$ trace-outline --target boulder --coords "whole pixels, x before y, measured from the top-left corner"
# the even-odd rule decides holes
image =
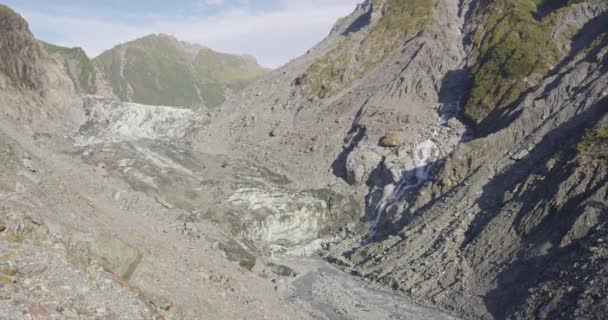
[[[287,132],[287,130],[285,128],[281,127],[277,127],[273,129],[272,129],[270,133],[268,134],[272,137],[277,137],[284,136]]]
[[[101,237],[96,240],[88,244],[88,251],[90,258],[99,262],[104,268],[121,277],[127,279],[130,277],[141,260],[143,255],[139,250],[116,238],[105,237]]]
[[[464,128],[464,124],[456,118],[450,118],[447,122],[447,126],[452,129],[457,130],[465,129]]]
[[[231,240],[225,243],[219,242],[217,244],[217,248],[224,252],[225,256],[230,261],[238,263],[238,265],[246,269],[251,271],[254,267],[256,263],[256,257],[238,243],[235,241]]]
[[[390,132],[389,132],[382,138],[380,142],[382,146],[387,147],[398,147],[404,144],[405,140],[402,133],[400,132],[392,131]]]
[[[366,182],[372,172],[382,161],[382,156],[372,150],[356,148],[348,157],[346,161],[346,179],[349,184],[354,185],[359,185]]]
[[[294,270],[289,267],[283,265],[279,265],[273,264],[272,263],[267,266],[270,268],[271,272],[275,274],[276,275],[284,277],[295,277],[298,275],[297,274]]]

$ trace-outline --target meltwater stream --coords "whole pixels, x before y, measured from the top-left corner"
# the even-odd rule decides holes
[[[413,154],[413,161],[415,166],[413,179],[407,172],[403,172],[400,180],[391,194],[380,201],[374,210],[375,214],[375,219],[370,229],[369,233],[363,242],[369,242],[376,234],[382,218],[382,216],[387,206],[400,201],[403,197],[406,191],[418,187],[428,179],[430,164],[438,149],[436,144],[432,140],[428,139],[416,145]]]

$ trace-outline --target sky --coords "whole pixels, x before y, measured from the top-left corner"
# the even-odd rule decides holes
[[[95,0],[5,0],[1,2],[17,11],[29,21],[30,28],[37,38],[54,44],[71,47],[82,47],[91,58],[116,45],[152,33],[163,33],[173,35],[182,40],[200,44],[222,52],[252,54],[263,66],[276,68],[303,54],[326,36],[337,19],[351,13],[360,0]]]

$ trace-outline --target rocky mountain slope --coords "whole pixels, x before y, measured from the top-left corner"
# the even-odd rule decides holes
[[[160,34],[147,36],[115,47],[101,54],[92,61],[100,72],[100,77],[105,81],[120,100],[152,105],[216,107],[225,101],[226,97],[242,89],[253,80],[268,71],[259,65],[253,57],[244,55],[240,56],[220,53],[207,48],[179,41],[173,37]]]
[[[8,317],[43,313],[63,316],[104,315],[113,319],[126,305],[111,303],[116,296],[133,304],[126,318],[308,319],[451,318],[447,314],[411,304],[415,302],[467,319],[600,319],[608,312],[606,206],[608,79],[607,3],[603,1],[435,0],[367,0],[335,25],[328,36],[305,55],[265,75],[210,111],[146,105],[77,94],[105,87],[78,50],[65,50],[35,41],[23,20],[5,7],[2,12],[2,66],[7,82],[0,92],[5,111],[0,117],[3,169],[0,173],[0,245],[14,251],[25,250],[41,261],[51,261],[49,272],[26,266],[39,262],[15,254],[2,257],[8,266],[0,271],[7,285],[0,288],[0,306],[12,302]],[[96,302],[74,296],[67,305],[57,299],[65,293],[41,294],[52,280],[70,273],[75,264],[88,276],[63,285],[86,286],[100,298]],[[92,65],[131,61],[134,73],[150,70],[157,45],[176,40],[155,36],[141,39],[134,60],[124,59],[117,49]],[[132,100],[135,89],[156,90],[161,82],[117,83],[126,100]],[[169,62],[181,65],[206,50],[183,45],[190,54]],[[214,70],[202,70],[195,76],[206,75],[228,86]],[[348,273],[324,265],[310,255],[319,255]],[[40,112],[37,122],[21,116]],[[179,90],[199,85],[196,77]],[[20,287],[28,289],[18,299],[14,298]]]
[[[114,47],[91,60],[80,47],[68,48],[36,41],[36,46],[41,46],[56,64],[63,67],[77,93],[112,97],[121,101],[140,103],[151,105],[163,105],[196,108],[214,108],[224,102],[226,98],[240,91],[255,79],[269,71],[257,64],[255,58],[245,55],[236,55],[221,53],[208,48],[180,41],[171,36],[160,34],[145,37]]]
[[[63,71],[63,66],[61,62],[46,51],[43,45],[34,38],[29,29],[27,22],[14,12],[5,6],[0,6],[2,17],[0,21],[0,29],[2,33],[0,40],[0,90],[2,90],[0,101],[3,105],[3,113],[26,122],[41,120],[56,116],[68,105],[81,103],[74,89],[70,80]]]
[[[438,306],[456,314],[473,318],[601,318],[607,309],[605,297],[606,251],[604,128],[606,104],[606,3],[602,1],[551,2],[545,1],[364,1],[351,17],[338,22],[331,35],[308,54],[248,88],[242,100],[227,103],[202,138],[201,149],[251,157],[285,171],[307,186],[329,184],[336,190],[344,186],[332,180],[334,175],[354,186],[365,212],[359,230],[325,254],[352,272],[399,291],[421,303]],[[219,146],[211,141],[220,131],[230,143]]]

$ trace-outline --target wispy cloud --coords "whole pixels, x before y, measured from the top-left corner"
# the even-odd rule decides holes
[[[182,40],[199,43],[220,51],[253,54],[264,66],[277,67],[302,54],[326,35],[337,18],[349,14],[359,0],[273,0],[275,5],[272,9],[262,10],[246,0],[229,3],[224,0],[200,0],[204,6],[221,7],[211,13],[203,14],[164,15],[160,14],[141,15],[134,19],[128,19],[128,13],[114,19],[100,16],[95,13],[80,12],[76,14],[56,14],[31,8],[23,9],[17,8],[28,20],[35,34],[44,40],[62,45],[83,47],[90,56],[95,56],[117,44],[152,33],[164,33],[171,34]]]

